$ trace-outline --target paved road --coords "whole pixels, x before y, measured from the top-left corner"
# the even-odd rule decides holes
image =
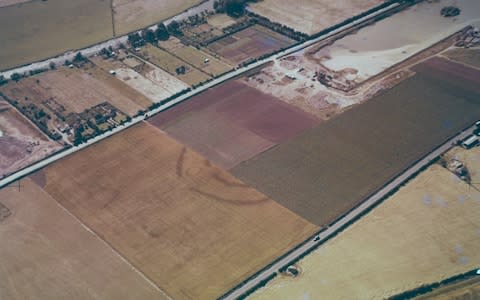
[[[369,15],[359,19],[317,38],[305,42],[280,52],[267,58],[263,59],[244,67],[235,70],[209,82],[153,110],[149,111],[146,115],[133,118],[131,121],[115,128],[114,130],[102,134],[87,141],[87,142],[56,154],[31,165],[23,169],[0,180],[0,188],[1,188],[19,179],[44,167],[71,154],[89,146],[138,123],[151,116],[188,99],[195,95],[200,93],[223,82],[238,76],[248,71],[264,64],[270,62],[297,51],[349,29],[354,26],[358,25],[399,6],[399,3],[394,3]],[[93,54],[101,50],[108,43],[116,44],[127,37],[121,37],[102,44],[98,45],[82,50],[82,53],[88,54],[89,53]],[[39,68],[37,64],[44,64],[48,66],[49,62],[60,58],[55,58],[34,64],[30,67],[33,69]],[[11,70],[3,73],[7,78],[7,73],[19,72],[24,69],[29,67],[22,67],[17,69]],[[71,54],[65,54],[64,58]]]
[[[376,192],[361,204],[342,218],[337,221],[322,232],[318,234],[318,238],[311,239],[305,243],[300,247],[282,258],[269,267],[262,271],[255,277],[243,285],[234,289],[225,295],[222,299],[236,299],[244,294],[284,266],[288,266],[291,262],[302,256],[302,255],[339,232],[350,222],[354,221],[370,208],[380,202],[390,193],[410,179],[413,175],[439,156],[449,150],[458,141],[463,139],[474,132],[476,127],[472,126],[459,134],[431,152],[401,174],[389,183]]]

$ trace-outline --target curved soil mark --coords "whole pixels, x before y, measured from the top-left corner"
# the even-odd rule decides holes
[[[0,202],[0,222],[4,221],[7,218],[12,214],[10,210],[5,205]]]
[[[213,178],[224,185],[230,187],[235,187],[248,188],[250,187],[246,184],[242,182],[236,181],[237,182],[231,181],[223,177],[221,173],[216,173],[212,175]]]
[[[183,167],[185,158],[186,150],[187,150],[186,147],[183,147],[180,153],[180,155],[177,161],[176,168],[176,172],[178,177],[183,177]]]
[[[270,199],[266,197],[258,199],[259,200],[245,200],[231,199],[223,198],[213,194],[206,192],[200,190],[196,188],[190,188],[190,190],[195,192],[203,196],[222,202],[226,202],[226,203],[238,206],[244,206],[257,205],[265,202],[270,201]]]

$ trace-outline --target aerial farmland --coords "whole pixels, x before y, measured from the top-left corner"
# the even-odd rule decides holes
[[[461,180],[445,168],[435,163],[372,212],[307,257],[296,266],[302,273],[296,278],[288,276],[279,276],[250,299],[275,299],[281,297],[287,297],[291,299],[306,297],[312,299],[323,297],[330,299],[345,299],[353,295],[362,299],[387,298],[426,284],[437,282],[454,275],[468,271],[478,266],[480,223],[477,218],[480,208],[480,193]],[[480,152],[476,148],[471,155],[480,157]],[[480,170],[471,169],[476,172]]]
[[[0,299],[108,299],[390,299],[472,297],[478,294],[480,187],[480,2],[473,0],[308,1],[238,0],[80,0],[76,2],[52,0],[0,0],[0,185],[0,236],[6,243],[0,250]]]
[[[45,191],[96,233],[105,238],[109,244],[171,296],[175,298],[206,299],[217,297],[281,253],[315,232],[318,228],[212,164],[196,153],[175,141],[150,124],[140,124],[129,130],[115,136],[107,143],[101,143],[46,169],[35,175]],[[71,174],[70,169],[77,169],[79,174]],[[90,187],[79,191],[78,185]]]

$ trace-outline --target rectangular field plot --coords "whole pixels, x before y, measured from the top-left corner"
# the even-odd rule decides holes
[[[295,29],[295,30],[309,34],[313,34],[343,21],[375,6],[382,3],[382,0],[346,0],[342,1],[316,0],[297,1],[285,0],[265,0],[250,4],[250,10],[271,20]]]
[[[231,66],[212,56],[206,53],[191,46],[187,46],[181,43],[181,41],[173,37],[171,37],[168,41],[160,42],[160,46],[176,56],[208,74],[211,76],[217,76],[222,74],[232,69]]]
[[[43,170],[46,191],[95,232],[104,238],[108,243],[174,299],[212,299],[219,296],[271,261],[276,257],[314,232],[318,227],[306,221],[217,167],[191,150],[176,142],[154,126],[145,123],[141,123],[69,157]]]
[[[250,299],[301,299],[307,296],[311,299],[388,299],[392,296],[478,268],[480,240],[480,192],[473,188],[439,165],[435,164],[419,175],[378,207],[296,264],[302,273],[296,278],[278,276],[264,288]],[[422,297],[419,299],[477,299],[466,289],[461,293],[449,293],[445,291],[445,297]],[[478,296],[479,287],[478,280],[475,289]],[[478,151],[476,158],[480,159]]]
[[[207,80],[211,77],[202,72],[191,65],[174,56],[168,52],[151,45],[149,44],[144,47],[142,47],[139,53],[141,57],[159,67],[189,85],[193,85],[203,81]],[[178,73],[176,70],[183,67],[185,68],[185,73]]]
[[[36,1],[0,8],[0,39],[2,43],[0,50],[0,70],[5,69],[43,59],[62,53],[68,50],[79,49],[113,37],[110,1],[98,0],[80,0],[72,1],[58,0]]]
[[[223,38],[209,45],[208,48],[212,51],[217,53],[230,61],[235,65],[239,64],[249,59],[258,57],[264,54],[267,54],[279,49],[284,48],[295,43],[296,42],[267,28],[258,25],[254,25],[232,35]]]
[[[235,81],[229,81],[153,117],[149,121],[180,141],[196,150],[214,163],[226,169],[230,168],[266,150],[274,145],[285,141],[318,123],[314,117],[286,104],[271,96],[262,93],[242,83]]]
[[[404,169],[450,137],[480,118],[480,100],[478,88],[478,80],[480,71],[466,68],[462,73],[468,73],[470,77],[456,77],[452,74],[439,75],[439,71],[430,67],[430,62],[418,66],[419,73],[380,95],[299,136],[233,168],[233,173],[272,198],[316,224],[326,225],[353,207]]]
[[[180,13],[189,8],[202,2],[201,0],[164,0],[160,1],[156,0],[111,0],[114,14],[114,18],[116,33],[118,35],[125,34],[165,20]]]
[[[159,289],[146,280],[128,264],[104,242],[85,228],[72,216],[58,205],[55,200],[34,183],[30,178],[20,180],[20,190],[12,187],[0,189],[0,239],[2,243],[0,250],[1,263],[0,274],[0,299],[36,299],[40,300],[63,299],[168,299]],[[4,214],[6,208],[10,214]]]
[[[10,105],[4,101],[0,99],[0,178],[10,173],[12,173],[62,148],[60,144],[50,140],[25,118]]]

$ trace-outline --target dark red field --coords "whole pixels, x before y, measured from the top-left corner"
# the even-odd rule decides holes
[[[447,81],[452,84],[460,88],[469,90],[476,93],[480,93],[480,70],[468,67],[462,64],[456,63],[446,59],[438,57],[434,57],[414,67],[414,71],[422,73],[426,73],[430,76],[438,79]]]
[[[319,121],[313,117],[273,97],[262,93],[238,81],[231,81],[208,91],[149,119],[150,123],[164,130],[169,134],[197,151],[219,166],[228,169],[279,143],[283,142],[316,125]]]

